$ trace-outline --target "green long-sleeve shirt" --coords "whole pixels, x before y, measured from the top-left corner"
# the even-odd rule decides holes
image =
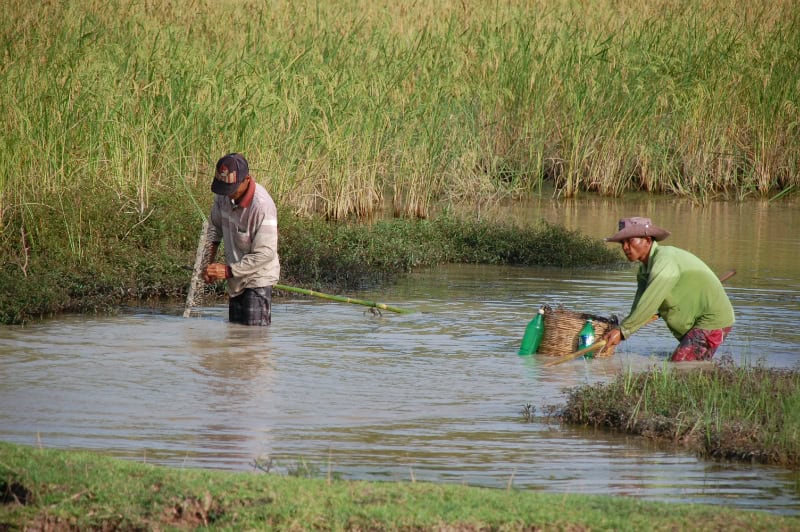
[[[701,260],[690,252],[672,246],[660,246],[654,241],[646,264],[641,265],[637,274],[638,289],[629,314],[622,322],[620,327],[622,335],[626,339],[648,322],[653,315],[658,313],[676,338],[680,339],[692,328],[711,330],[733,326],[735,320],[733,308],[721,282],[711,269]]]

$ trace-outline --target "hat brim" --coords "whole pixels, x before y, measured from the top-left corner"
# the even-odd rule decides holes
[[[225,183],[216,179],[212,180],[211,188],[212,192],[219,195],[229,196],[235,192],[238,188],[242,182],[232,183]]]
[[[651,237],[656,241],[660,241],[666,239],[671,233],[664,229],[651,225],[646,227],[641,225],[631,225],[619,231],[615,234],[604,239],[607,242],[615,242],[620,243],[627,239],[637,237]]]

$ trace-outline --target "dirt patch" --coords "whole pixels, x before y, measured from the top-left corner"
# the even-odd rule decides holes
[[[162,522],[181,529],[194,529],[201,526],[208,526],[221,517],[222,511],[214,502],[209,492],[206,492],[201,499],[194,497],[188,497],[166,509],[165,509]]]

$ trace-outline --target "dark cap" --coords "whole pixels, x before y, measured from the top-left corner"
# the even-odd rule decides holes
[[[249,169],[247,161],[241,154],[235,153],[231,153],[220,158],[216,165],[216,172],[211,187],[213,193],[226,196],[232,195],[249,174]]]

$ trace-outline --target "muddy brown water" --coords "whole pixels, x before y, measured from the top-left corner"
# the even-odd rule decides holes
[[[542,417],[526,422],[523,408],[562,404],[565,387],[610,379],[625,366],[642,367],[662,363],[675,344],[663,324],[652,323],[622,345],[613,359],[573,362],[545,369],[538,358],[515,355],[525,326],[540,303],[552,303],[605,315],[626,313],[635,288],[632,268],[578,270],[477,266],[451,266],[415,272],[389,288],[348,294],[415,310],[414,314],[370,314],[365,307],[297,296],[275,301],[273,326],[261,330],[226,323],[226,305],[205,306],[183,319],[183,307],[131,308],[114,317],[67,316],[27,326],[0,329],[0,440],[54,448],[88,449],[128,459],[177,467],[198,467],[262,473],[254,464],[285,474],[305,467],[318,476],[334,475],[349,479],[446,482],[515,489],[623,495],[663,501],[702,502],[791,514],[800,514],[800,475],[781,468],[700,460],[690,454],[619,434],[561,426]],[[739,272],[727,284],[739,321],[717,356],[730,356],[738,363],[762,363],[777,367],[799,367],[800,277],[797,203],[718,204],[702,209],[683,202],[638,200],[585,200],[564,204],[548,201],[506,207],[505,214],[522,221],[543,218],[598,237],[610,235],[619,217],[646,213],[674,233],[666,243],[694,250],[719,273],[734,268]]]

